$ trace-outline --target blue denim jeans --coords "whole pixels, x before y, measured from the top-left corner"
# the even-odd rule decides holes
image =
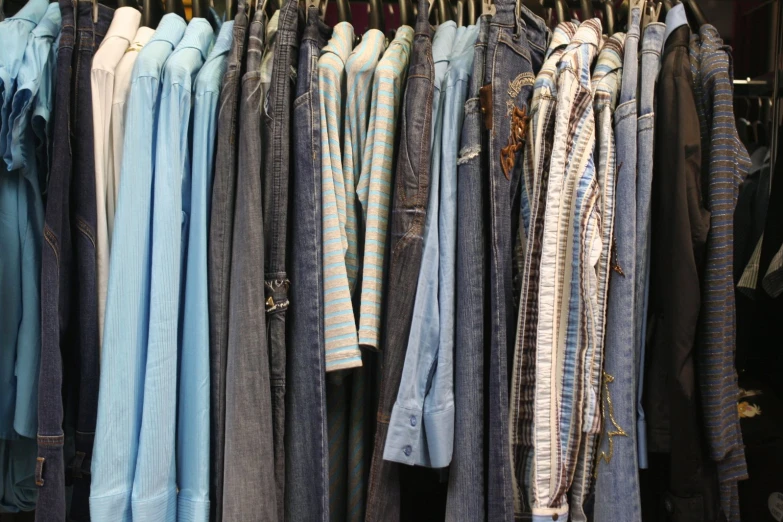
[[[307,25],[300,45],[297,84],[293,106],[293,163],[292,184],[296,188],[291,199],[291,277],[294,282],[290,292],[292,305],[289,311],[288,330],[286,417],[286,436],[285,517],[289,521],[307,520],[315,522],[329,522],[329,478],[325,388],[326,384],[323,314],[321,187],[321,155],[320,110],[317,60],[332,31],[320,20],[316,7],[307,11]]]
[[[383,347],[383,364],[374,447],[370,472],[365,522],[398,522],[400,518],[400,491],[399,464],[383,460],[391,413],[400,385],[411,324],[417,283],[423,251],[423,234],[428,201],[434,70],[432,55],[432,30],[427,19],[428,5],[427,0],[419,0],[419,15],[417,20],[405,94],[399,124],[400,133],[390,227],[391,233],[391,244],[388,274],[388,288]]]
[[[93,22],[92,4],[87,1],[77,2],[74,25],[74,4],[66,0],[60,0],[63,26],[58,53],[52,161],[45,220],[41,283],[42,329],[42,350],[39,387],[38,461],[36,471],[36,483],[41,487],[36,518],[44,522],[66,520],[66,482],[74,484],[68,520],[81,521],[89,519],[90,467],[97,412],[99,379],[99,348],[95,236],[97,227],[90,72],[92,57],[105,35],[113,15],[113,10],[99,4],[97,22]],[[66,469],[63,455],[65,410],[74,411],[76,453]]]
[[[210,519],[216,522],[222,521],[224,459],[226,412],[226,378],[230,273],[237,177],[237,159],[238,105],[248,19],[248,4],[239,0],[234,21],[232,46],[227,61],[227,66],[220,93],[217,138],[210,218],[208,249],[208,270],[210,325],[210,421],[211,431],[210,446],[211,458],[210,501]]]
[[[641,510],[638,465],[636,419],[637,375],[640,358],[639,347],[636,343],[634,312],[635,308],[637,192],[636,168],[637,164],[637,100],[638,49],[640,9],[632,9],[629,28],[625,44],[621,93],[614,117],[618,172],[616,185],[615,224],[614,228],[616,248],[613,256],[607,307],[606,332],[602,394],[602,407],[605,412],[596,465],[595,506],[594,518],[596,522],[641,521]]]
[[[528,102],[532,93],[535,75],[542,65],[548,37],[548,30],[543,20],[522,6],[519,17],[516,13],[517,7],[513,0],[499,0],[496,4],[496,13],[490,23],[482,99],[483,110],[491,111],[491,118],[484,118],[484,125],[487,130],[486,148],[488,161],[488,243],[489,303],[487,307],[489,346],[487,411],[488,429],[486,441],[488,449],[487,470],[487,517],[493,521],[511,521],[514,517],[511,454],[508,426],[509,352],[513,353],[516,322],[513,317],[512,252],[512,210],[522,171],[522,146],[503,159],[514,136],[509,111],[528,113]],[[485,96],[488,88],[491,96]]]
[[[647,467],[646,425],[642,403],[649,279],[651,200],[655,122],[654,104],[656,81],[660,67],[660,61],[666,24],[654,23],[647,26],[642,37],[640,56],[640,67],[637,130],[636,242],[635,315],[634,325],[639,353],[637,372],[637,432],[639,467],[643,469]]]
[[[482,119],[479,91],[483,83],[486,53],[491,17],[485,15],[478,19],[479,33],[475,46],[473,68],[465,109],[458,163],[456,277],[456,320],[454,354],[454,387],[455,407],[454,446],[449,478],[446,512],[447,522],[485,521],[484,435],[485,409],[484,386],[484,354],[485,330],[483,314],[476,312],[487,308],[486,279],[486,222],[484,205],[486,189],[482,179],[488,157],[482,149]]]
[[[297,2],[293,0],[285,0],[280,10],[271,86],[266,98],[263,102],[262,135],[271,137],[264,141],[264,161],[262,170],[264,183],[263,205],[264,221],[264,270],[267,332],[270,366],[275,473],[279,519],[283,521],[284,511],[285,461],[284,449],[286,374],[286,314],[289,306],[288,291],[290,283],[286,271],[289,190],[291,163],[291,112],[294,89],[292,70],[296,70],[300,35]]]

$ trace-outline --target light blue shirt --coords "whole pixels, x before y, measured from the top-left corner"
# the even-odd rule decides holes
[[[187,247],[188,212],[190,205],[190,182],[189,127],[195,78],[207,57],[214,40],[212,26],[203,18],[194,18],[190,22],[181,40],[164,66],[157,129],[153,191],[150,313],[142,420],[136,471],[133,485],[132,508],[134,521],[175,521],[177,510],[176,455],[177,396],[179,321],[181,314],[182,268]],[[202,516],[208,516],[208,504],[197,507],[185,501],[186,509],[197,511],[207,510]]]
[[[181,328],[177,446],[178,521],[209,522],[210,422],[210,382],[209,327],[207,264],[207,247],[217,125],[219,93],[232,40],[233,20],[222,25],[216,43],[196,78],[193,117],[192,166],[190,178],[185,177],[183,189],[183,213],[190,215],[187,233],[187,253],[184,280],[184,313]]]
[[[38,491],[34,481],[37,421],[37,390],[41,342],[40,329],[40,281],[42,238],[44,213],[38,174],[41,170],[36,161],[36,149],[48,145],[47,122],[52,103],[51,90],[54,61],[53,43],[61,24],[58,4],[49,4],[45,15],[29,35],[18,42],[27,43],[26,48],[20,48],[22,56],[12,56],[10,52],[0,57],[0,70],[11,62],[20,63],[14,77],[6,76],[16,88],[15,92],[0,85],[12,110],[4,131],[9,140],[6,149],[7,162],[0,161],[0,295],[0,390],[0,438],[13,440],[0,440],[0,511],[12,512],[32,510],[35,506]],[[9,36],[18,34],[19,29],[27,31],[28,22],[19,23],[0,23],[0,40],[6,42]],[[33,131],[34,127],[43,133],[37,136]]]
[[[452,457],[454,413],[452,349],[441,351],[440,338],[441,327],[439,297],[439,217],[441,162],[441,143],[443,124],[444,81],[449,67],[449,60],[458,32],[456,25],[452,20],[440,25],[433,38],[432,51],[434,66],[434,87],[432,111],[432,146],[429,203],[425,225],[422,259],[405,362],[397,399],[392,411],[383,459],[400,463],[438,468],[448,466]],[[463,35],[466,29],[460,28],[459,34]]]
[[[48,0],[30,0],[16,15],[8,18],[1,23],[3,28],[0,32],[0,82],[0,157],[5,156],[6,149],[10,144],[9,133],[10,129],[8,123],[14,91],[14,84],[23,61],[25,52],[31,32],[39,23],[48,9],[49,4]]]
[[[181,17],[172,13],[164,16],[153,36],[140,52],[135,64],[128,101],[118,205],[116,209],[105,317],[98,413],[91,471],[90,511],[93,522],[116,521],[131,522],[131,498],[138,460],[153,457],[147,453],[144,458],[138,451],[142,420],[150,313],[150,292],[152,237],[152,187],[155,162],[156,133],[163,67],[184,33],[187,24]],[[151,475],[174,473],[170,463],[154,461],[141,466]],[[150,418],[146,428],[154,428],[154,421]],[[164,466],[159,471],[149,467]]]

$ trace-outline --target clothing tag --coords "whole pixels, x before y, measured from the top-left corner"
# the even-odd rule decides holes
[[[479,94],[481,110],[483,117],[485,127],[487,130],[491,130],[493,125],[492,118],[492,88],[491,84],[481,86]]]
[[[769,511],[775,520],[779,522],[783,522],[783,493],[779,492],[774,492],[769,496],[768,503]]]
[[[496,13],[496,8],[494,0],[482,0],[482,10],[481,15],[487,15],[494,16]]]

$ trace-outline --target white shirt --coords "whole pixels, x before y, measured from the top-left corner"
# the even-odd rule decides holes
[[[103,324],[108,279],[110,242],[108,231],[106,202],[108,165],[110,161],[109,146],[112,101],[114,89],[115,68],[128,48],[140,24],[141,13],[132,7],[123,7],[116,10],[112,21],[106,35],[94,56],[91,71],[91,79],[94,137],[97,222],[97,248],[99,315],[99,333],[102,346]]]

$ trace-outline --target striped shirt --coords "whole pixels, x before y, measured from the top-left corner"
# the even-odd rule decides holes
[[[748,475],[737,408],[738,380],[734,364],[736,327],[733,276],[733,216],[741,184],[750,168],[750,159],[737,134],[734,117],[731,66],[728,50],[713,26],[706,24],[700,28],[700,35],[692,37],[690,47],[691,67],[694,77],[694,91],[700,120],[703,160],[701,165],[709,165],[706,197],[711,215],[702,292],[702,307],[700,315],[699,378],[706,435],[711,457],[717,464],[722,509],[730,522],[739,521],[739,503],[737,481],[746,479]]]
[[[546,54],[544,63],[535,81],[531,104],[530,122],[525,147],[521,208],[522,220],[528,241],[522,273],[522,282],[510,401],[510,435],[515,471],[515,512],[519,514],[530,510],[529,477],[533,445],[532,441],[534,402],[536,325],[538,320],[538,297],[539,269],[541,258],[541,243],[544,221],[544,208],[552,147],[554,140],[554,122],[557,89],[556,85],[557,65],[578,26],[570,21],[557,25]]]
[[[567,494],[575,470],[581,439],[583,404],[584,355],[594,340],[586,334],[586,304],[581,286],[586,262],[594,268],[601,248],[600,238],[595,229],[594,209],[598,198],[596,171],[593,159],[595,128],[590,68],[601,38],[601,22],[592,18],[581,24],[557,66],[557,106],[554,125],[555,139],[552,151],[545,210],[540,271],[535,393],[533,514],[539,516],[568,515]]]
[[[414,31],[410,26],[402,26],[397,31],[394,38],[376,68],[373,82],[368,131],[363,153],[364,159],[356,191],[363,210],[364,241],[359,329],[359,343],[365,348],[380,349],[381,308],[383,291],[384,265],[392,190],[394,149],[399,107],[401,103]]]
[[[339,23],[334,28],[332,37],[322,50],[318,63],[320,102],[320,114],[322,166],[322,209],[324,316],[326,363],[326,372],[361,366],[361,356],[358,346],[356,327],[347,273],[346,258],[348,251],[346,229],[346,198],[341,147],[342,135],[342,102],[346,79],[345,74],[345,64],[351,52],[354,38],[353,27],[348,23]]]

